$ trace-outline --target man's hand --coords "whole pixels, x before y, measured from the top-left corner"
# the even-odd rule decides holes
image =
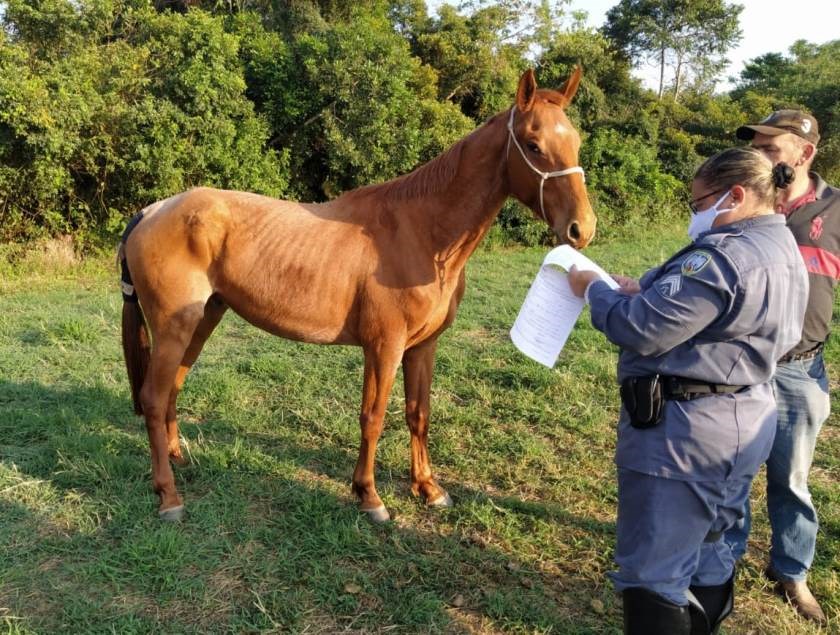
[[[641,291],[638,281],[632,278],[615,274],[611,274],[611,276],[619,285],[619,291],[624,294],[629,295],[633,295],[638,293]]]
[[[579,270],[574,264],[568,273],[568,281],[572,291],[577,297],[583,297],[586,289],[593,280],[599,279],[599,275],[593,271]]]

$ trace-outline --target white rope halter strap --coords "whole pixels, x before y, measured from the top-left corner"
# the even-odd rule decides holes
[[[512,106],[507,126],[509,132],[509,136],[507,146],[507,155],[509,156],[510,141],[512,140],[516,147],[519,151],[523,159],[530,169],[541,177],[539,195],[540,193],[540,210],[543,220],[548,224],[549,222],[544,209],[543,196],[544,183],[548,178],[564,176],[577,173],[580,173],[585,181],[585,174],[583,169],[579,166],[572,167],[559,171],[545,172],[539,169],[531,163],[515,136],[513,129],[513,124],[516,106]]]

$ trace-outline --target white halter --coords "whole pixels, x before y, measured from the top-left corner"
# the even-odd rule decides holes
[[[512,106],[507,126],[509,132],[509,136],[507,146],[507,153],[509,156],[510,141],[512,140],[528,167],[541,177],[540,186],[540,209],[543,220],[547,223],[549,222],[544,210],[543,197],[543,189],[545,181],[549,178],[568,175],[576,173],[580,173],[585,180],[584,170],[579,166],[571,167],[563,170],[550,172],[543,172],[533,165],[526,155],[515,136],[513,129],[513,123],[516,106]]]

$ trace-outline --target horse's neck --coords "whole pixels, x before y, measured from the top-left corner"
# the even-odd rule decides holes
[[[437,259],[448,261],[457,268],[461,268],[491,227],[509,193],[505,152],[507,133],[502,117],[498,116],[465,139],[455,176],[445,190],[434,195],[434,203],[429,206],[432,223],[432,239]]]

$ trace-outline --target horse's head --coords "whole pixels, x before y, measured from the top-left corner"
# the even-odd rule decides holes
[[[579,66],[558,90],[538,89],[533,71],[529,69],[520,79],[515,105],[510,112],[508,122],[507,168],[512,194],[531,209],[550,226],[560,241],[582,248],[589,243],[595,232],[596,219],[588,198],[583,171],[578,165],[580,137],[563,110],[577,91],[582,71]]]

